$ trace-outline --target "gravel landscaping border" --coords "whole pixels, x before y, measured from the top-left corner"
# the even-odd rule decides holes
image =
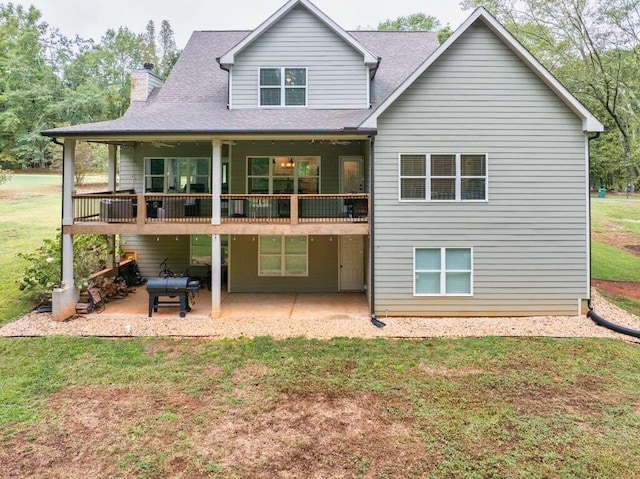
[[[269,336],[279,339],[293,337],[325,339],[336,337],[350,337],[373,338],[378,337],[403,338],[460,337],[502,336],[515,337],[592,337],[615,338],[639,343],[637,339],[617,333],[597,325],[590,319],[584,316],[558,317],[511,317],[419,318],[378,318],[387,324],[383,329],[372,325],[368,317],[351,317],[347,316],[316,320],[304,319],[226,318],[212,319],[204,317],[169,318],[156,316],[152,318],[124,315],[77,316],[64,322],[53,321],[50,314],[32,312],[0,328],[0,337],[28,337],[61,335],[69,336],[122,337],[190,337],[231,338]],[[640,318],[612,305],[594,291],[592,295],[592,302],[597,313],[609,321],[640,331]]]

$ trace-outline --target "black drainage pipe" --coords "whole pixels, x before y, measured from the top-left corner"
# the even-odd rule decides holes
[[[610,329],[619,333],[631,336],[636,338],[640,338],[640,331],[632,329],[622,326],[618,325],[606,320],[596,313],[591,308],[587,313],[587,317],[591,318],[594,322],[600,326]]]

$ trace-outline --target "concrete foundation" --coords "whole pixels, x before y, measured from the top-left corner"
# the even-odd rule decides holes
[[[69,286],[71,287],[59,288],[54,289],[52,301],[52,313],[54,321],[63,321],[71,317],[76,314],[76,307],[79,297],[79,289],[75,286]]]

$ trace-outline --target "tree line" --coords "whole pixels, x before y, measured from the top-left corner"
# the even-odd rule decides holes
[[[38,9],[0,3],[0,167],[19,168],[44,164],[53,157],[49,140],[40,136],[39,131],[52,127],[113,119],[123,115],[129,103],[129,73],[149,61],[158,66],[157,72],[165,79],[179,56],[170,23],[164,19],[158,32],[151,20],[143,33],[136,33],[125,27],[107,30],[99,42],[78,37],[68,38],[43,21]],[[640,173],[640,0],[461,0],[461,8],[486,7],[557,78],[608,127],[608,131],[591,141],[591,186],[622,190],[636,187]],[[378,23],[378,30],[427,30],[437,32],[441,44],[452,32],[448,25],[442,29],[439,20],[422,12]],[[82,155],[89,158],[96,156],[88,149]]]
[[[40,11],[34,7],[25,8],[19,5],[0,3],[0,167],[15,169],[48,165],[54,155],[49,139],[41,136],[40,131],[55,127],[113,119],[122,115],[130,103],[130,70],[141,68],[145,62],[153,62],[157,67],[156,72],[165,79],[179,56],[171,24],[163,19],[158,32],[153,21],[149,21],[144,32],[138,34],[123,26],[107,30],[98,41],[78,37],[68,38],[42,20]],[[102,155],[92,155],[90,149],[85,155],[95,160]]]
[[[484,7],[500,20],[503,25],[603,123],[608,127],[608,131],[591,140],[591,186],[619,190],[637,189],[640,170],[640,112],[639,108],[640,86],[640,0],[462,0],[462,8]]]

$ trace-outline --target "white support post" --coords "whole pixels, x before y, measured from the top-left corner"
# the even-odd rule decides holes
[[[117,176],[117,151],[118,147],[115,145],[108,145],[108,190],[113,193],[117,192],[116,191],[117,183],[116,184]]]
[[[73,236],[62,233],[61,263],[62,277],[61,287],[54,289],[52,296],[52,315],[54,320],[62,321],[76,314],[76,306],[79,295],[78,290],[74,283],[73,258]],[[62,222],[63,226],[73,225],[74,216],[73,211],[73,201],[75,174],[75,158],[76,140],[70,139],[65,139],[63,153],[63,189]]]
[[[74,285],[73,256],[73,237],[67,234],[63,234],[62,237],[62,287],[67,288]]]
[[[221,281],[222,261],[221,250],[221,238],[219,234],[212,235],[211,268],[211,296],[212,300],[211,317],[214,318],[220,317],[221,311],[221,290],[222,286]]]
[[[72,196],[75,191],[74,183],[75,179],[75,158],[76,140],[70,139],[64,139],[63,170],[63,204],[62,225],[73,225],[73,201]]]
[[[222,140],[217,140],[212,140],[212,225],[221,225],[221,200],[220,196],[222,191]]]

